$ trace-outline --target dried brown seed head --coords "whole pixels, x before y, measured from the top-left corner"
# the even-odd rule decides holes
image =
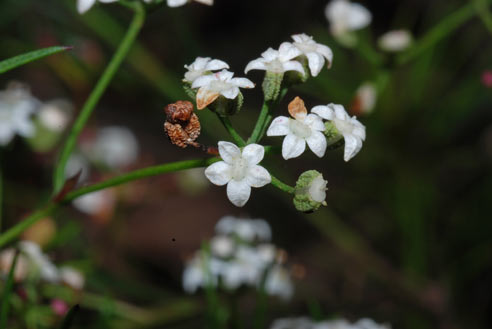
[[[193,113],[194,107],[192,103],[188,101],[178,101],[168,105],[164,109],[166,116],[166,120],[171,123],[184,123],[188,122],[191,118]]]
[[[201,129],[200,123],[198,117],[193,113],[192,113],[189,121],[185,123],[174,123],[166,121],[164,125],[165,132],[171,141],[171,143],[182,148],[186,148],[189,144],[196,147],[200,145],[194,141],[199,137]]]
[[[307,114],[307,110],[305,106],[304,102],[301,98],[297,96],[294,100],[290,102],[288,106],[288,110],[290,114],[293,118],[297,118],[297,116],[304,116]]]

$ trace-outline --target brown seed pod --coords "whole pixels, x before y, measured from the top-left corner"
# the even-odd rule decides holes
[[[187,122],[191,119],[193,112],[194,107],[192,103],[188,101],[177,101],[177,102],[170,104],[165,107],[164,111],[166,115],[166,120],[171,123],[183,123]]]
[[[202,146],[194,141],[199,137],[201,129],[200,123],[198,117],[193,112],[193,104],[188,101],[179,101],[175,103],[165,106],[166,120],[164,125],[164,129],[172,144],[185,149],[189,144],[195,147],[200,147]]]

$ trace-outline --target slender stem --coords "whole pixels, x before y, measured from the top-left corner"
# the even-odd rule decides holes
[[[453,32],[472,17],[474,16],[476,12],[473,3],[468,3],[441,20],[431,29],[406,52],[397,57],[397,64],[404,64],[417,57],[422,53],[440,41]]]
[[[269,114],[270,108],[271,103],[266,101],[265,101],[261,109],[260,114],[256,123],[253,131],[249,139],[248,140],[248,144],[258,142],[261,138],[261,133],[264,127],[264,124]]]
[[[477,14],[480,18],[484,24],[489,33],[492,34],[492,16],[491,12],[488,7],[488,2],[491,0],[475,0],[474,3]]]
[[[0,248],[15,239],[24,231],[39,220],[50,214],[64,203],[71,201],[80,196],[107,188],[115,186],[132,181],[157,175],[188,169],[207,166],[219,160],[218,158],[208,158],[210,159],[187,160],[149,167],[133,171],[110,179],[105,181],[88,186],[80,188],[71,192],[67,193],[61,201],[57,203],[53,202],[49,202],[45,207],[36,211],[1,235],[0,236]]]
[[[283,191],[290,194],[294,194],[295,192],[295,188],[291,186],[284,183],[274,176],[270,174],[271,178],[271,184]]]
[[[245,141],[238,133],[234,128],[229,118],[225,116],[221,116],[220,114],[217,114],[217,116],[236,143],[241,147],[246,145]]]
[[[57,164],[54,171],[53,182],[54,193],[59,191],[63,185],[65,174],[65,166],[76,144],[78,137],[83,129],[100,99],[128,53],[144,23],[145,17],[145,11],[143,5],[139,2],[135,2],[133,8],[135,12],[133,19],[125,35],[107,67],[91,93],[79,114],[72,128],[60,154]]]

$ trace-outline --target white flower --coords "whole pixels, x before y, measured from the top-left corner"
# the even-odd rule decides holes
[[[256,144],[248,144],[242,151],[232,143],[222,141],[218,143],[219,153],[223,160],[210,165],[205,171],[205,175],[213,184],[221,186],[227,184],[227,195],[230,201],[236,206],[241,207],[248,201],[251,191],[251,187],[261,187],[271,182],[271,177],[266,169],[258,165],[264,157],[264,150],[263,146]]]
[[[182,6],[191,1],[193,0],[168,0],[167,1],[167,5],[170,7],[177,7]],[[196,2],[211,6],[215,2],[212,0],[194,0]]]
[[[221,60],[213,59],[213,60],[209,57],[197,57],[193,63],[189,65],[183,66],[189,71],[185,72],[184,81],[191,83],[196,80],[199,76],[208,75],[212,71],[220,70],[225,69],[229,69],[229,65]]]
[[[54,132],[62,132],[67,126],[70,120],[70,115],[71,105],[67,102],[60,100],[44,104],[39,110],[37,115],[41,124],[46,128]]]
[[[353,104],[353,110],[357,113],[361,113],[366,114],[372,112],[376,104],[377,100],[377,92],[376,88],[374,84],[370,82],[363,83],[357,90]]]
[[[292,44],[287,42],[285,42],[280,45],[279,50],[275,50],[271,48],[262,53],[262,57],[249,62],[245,69],[245,73],[247,73],[251,70],[265,70],[274,73],[281,74],[287,71],[296,71],[304,75],[305,73],[301,63],[292,59],[302,54],[301,50],[300,50]]]
[[[83,145],[84,150],[93,161],[104,165],[110,168],[115,168],[120,169],[129,166],[137,160],[139,152],[139,144],[133,132],[127,128],[122,126],[109,126],[99,130],[94,141],[89,144]]]
[[[282,299],[287,300],[291,298],[294,291],[294,287],[288,272],[285,268],[275,265],[268,271],[266,279],[264,284],[264,288],[268,295],[277,296],[281,297]]]
[[[210,248],[213,255],[223,258],[227,258],[227,257],[231,256],[235,249],[235,245],[234,240],[226,236],[220,235],[213,237],[210,242]]]
[[[83,182],[89,177],[90,173],[90,166],[89,161],[85,157],[78,153],[73,153],[68,160],[65,169],[65,178],[71,178],[80,172],[79,182]]]
[[[328,320],[329,321],[316,322],[306,317],[301,317],[297,318],[288,318],[278,319],[274,321],[270,328],[271,329],[390,329],[391,327],[385,324],[383,325],[378,324],[370,319],[362,319],[354,323],[351,323],[344,319]]]
[[[267,136],[285,136],[282,147],[282,155],[285,160],[297,157],[302,154],[305,150],[307,142],[309,147],[318,157],[322,157],[325,153],[327,145],[326,139],[323,133],[325,127],[320,117],[315,114],[308,114],[303,102],[300,98],[296,97],[296,99],[289,104],[289,112],[294,119],[283,116],[280,116],[274,119],[267,131]],[[290,106],[293,104],[297,106]]]
[[[407,30],[394,30],[386,33],[381,36],[378,40],[378,44],[381,49],[390,52],[396,52],[403,51],[411,45],[412,41],[412,34]]]
[[[343,135],[345,141],[344,156],[344,160],[348,161],[358,153],[362,147],[362,142],[365,140],[366,136],[365,126],[360,123],[355,117],[350,117],[342,105],[335,104],[331,103],[326,106],[321,105],[313,108],[312,112],[317,114],[324,119],[332,121],[337,130]]]
[[[330,27],[331,31],[334,36],[341,36],[351,31],[362,29],[370,24],[372,17],[371,13],[363,6],[357,3],[352,3],[347,0],[333,0],[326,6],[325,13],[326,17],[330,23]]]
[[[31,116],[36,110],[40,103],[36,98],[34,98],[26,88],[20,85],[12,84],[5,90],[0,92],[0,146],[7,145],[14,137],[17,134],[24,137],[30,137],[34,135],[35,127],[32,121]]]
[[[272,235],[270,226],[265,220],[259,219],[241,219],[231,216],[225,216],[219,220],[215,227],[215,231],[219,234],[230,235],[235,234],[243,240],[249,242],[251,242],[257,239],[260,241],[270,241]]]
[[[0,273],[2,277],[8,275],[10,271],[15,255],[16,251],[12,248],[1,250],[0,255]],[[23,281],[27,277],[29,270],[28,261],[24,255],[20,254],[17,259],[16,266],[14,272],[14,278],[16,282]]]
[[[196,96],[197,108],[201,110],[213,102],[221,95],[229,99],[235,99],[239,93],[239,87],[244,88],[254,88],[254,83],[246,78],[233,78],[234,73],[225,70],[219,72],[199,77],[194,80],[192,84],[192,88],[199,88]]]
[[[213,257],[209,257],[198,251],[193,258],[188,262],[183,273],[183,287],[186,292],[193,293],[200,287],[205,287],[208,285],[217,286],[218,282],[218,276],[222,273],[225,262],[222,261]]]
[[[57,268],[41,250],[40,246],[33,242],[27,240],[19,242],[19,248],[21,252],[25,255],[28,260],[34,267],[34,271],[38,273],[41,279],[50,282],[58,283],[59,277],[59,273]]]
[[[89,193],[81,196],[76,199],[72,202],[73,206],[81,212],[89,215],[96,216],[104,217],[112,212],[114,205],[116,201],[116,197],[114,194],[114,190],[110,189],[105,189],[98,191]]]
[[[98,1],[102,3],[109,3],[119,1],[117,0],[77,0],[77,9],[80,14],[82,14],[86,12]]]
[[[304,54],[308,60],[308,64],[312,75],[314,77],[318,75],[324,65],[326,59],[328,68],[331,67],[332,62],[333,58],[333,54],[332,50],[328,47],[324,45],[316,43],[311,36],[304,34],[291,35],[294,40],[293,45],[302,52],[303,56]]]
[[[79,271],[73,268],[68,266],[65,266],[60,268],[60,277],[61,281],[70,287],[77,290],[81,290],[84,286],[85,282],[85,278],[83,274]]]

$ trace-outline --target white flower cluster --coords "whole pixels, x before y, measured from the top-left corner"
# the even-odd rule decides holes
[[[309,115],[303,104],[293,110],[289,109],[292,118],[281,116],[274,119],[267,131],[267,136],[285,136],[282,147],[282,155],[285,160],[300,156],[305,150],[307,144],[312,151],[319,157],[323,157],[327,147],[327,142],[323,133],[325,126],[322,119],[331,121],[334,125],[340,134],[342,134],[345,141],[344,160],[348,161],[359,152],[365,139],[365,128],[355,117],[350,117],[342,105],[334,104],[315,106]]]
[[[214,287],[221,287],[228,291],[236,290],[242,286],[255,287],[259,289],[263,288],[268,295],[277,296],[288,300],[293,294],[293,285],[288,271],[281,263],[281,259],[279,251],[273,244],[269,243],[271,236],[270,226],[263,220],[239,219],[231,216],[227,216],[220,219],[215,228],[216,234],[210,241],[210,251],[201,250],[197,252],[187,264],[183,274],[183,286],[186,292],[193,293],[200,288],[205,288],[210,285]]]
[[[269,329],[389,329],[392,327],[385,324],[381,325],[370,319],[366,318],[361,319],[353,323],[351,323],[344,319],[332,320],[319,322],[315,322],[310,319],[306,317],[300,317],[296,318],[286,318],[275,320]]]
[[[120,1],[118,0],[77,0],[77,9],[80,14],[87,12],[90,8],[96,4],[96,2],[106,3],[110,3]],[[189,2],[193,1],[204,4],[209,5],[213,5],[214,0],[167,0],[167,5],[170,7],[177,7],[182,6]],[[146,3],[151,3],[155,0],[142,0]]]
[[[20,241],[18,247],[20,252],[14,272],[14,278],[17,282],[21,282],[28,277],[34,277],[50,283],[63,283],[75,289],[79,290],[83,288],[85,281],[83,274],[71,267],[66,266],[58,268],[51,262],[48,256],[43,253],[39,245],[31,241]],[[8,275],[14,258],[15,252],[13,248],[3,250],[0,254],[0,274],[4,276]]]
[[[313,77],[317,76],[323,67],[326,61],[330,68],[333,58],[333,54],[330,48],[324,45],[316,43],[313,38],[305,34],[292,35],[294,43],[286,42],[281,44],[278,50],[270,48],[263,52],[261,57],[248,63],[245,69],[245,74],[252,70],[263,70],[279,74],[289,71],[296,71],[304,75],[306,74],[302,63],[307,60],[310,72]]]

